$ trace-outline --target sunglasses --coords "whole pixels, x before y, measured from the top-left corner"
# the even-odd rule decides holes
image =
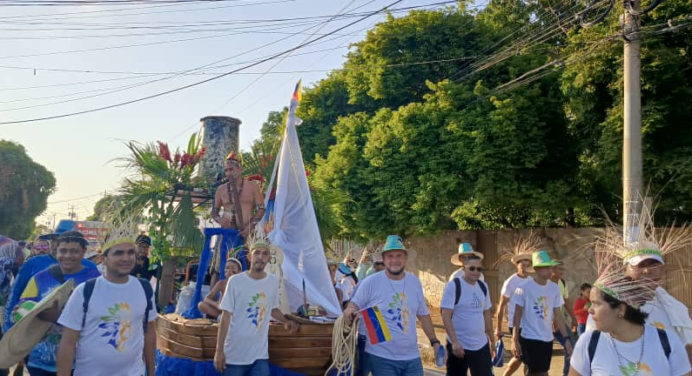
[[[45,250],[49,249],[49,246],[35,246],[34,249],[39,250]]]
[[[477,272],[482,272],[484,268],[480,267],[469,266],[464,269],[471,271],[472,272],[479,271]]]

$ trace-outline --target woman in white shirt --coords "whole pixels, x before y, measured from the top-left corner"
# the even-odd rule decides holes
[[[646,296],[654,291],[651,287],[611,270],[607,271],[595,282],[590,295],[592,304],[589,311],[595,322],[596,330],[588,331],[580,336],[572,356],[569,376],[609,376],[613,375],[630,376],[659,375],[682,376],[692,376],[691,367],[684,347],[675,333],[659,329],[644,323],[648,315],[638,308],[646,301]]]

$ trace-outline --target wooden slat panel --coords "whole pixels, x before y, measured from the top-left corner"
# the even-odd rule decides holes
[[[330,364],[331,357],[323,357],[308,359],[310,358],[286,359],[281,359],[275,360],[270,357],[270,362],[280,367],[281,367],[293,370],[303,368],[314,368],[318,369],[321,368],[325,370]]]
[[[165,338],[171,341],[177,342],[189,346],[199,348],[215,348],[216,344],[216,337],[203,336],[199,336],[189,335],[177,332],[164,327],[157,327],[157,335]]]
[[[275,324],[269,325],[269,336],[291,336],[295,337],[306,336],[322,336],[332,338],[333,325],[312,325],[302,324],[300,328],[296,334],[292,334],[285,329],[283,325]]]
[[[311,348],[269,348],[269,355],[270,359],[276,360],[281,359],[291,359],[310,358],[310,359],[322,357],[327,357],[331,356],[331,347]]]
[[[297,337],[299,338],[283,336],[285,337],[269,337],[269,348],[304,348],[327,347],[331,347],[332,343],[332,338],[330,337],[319,336],[309,337]]]

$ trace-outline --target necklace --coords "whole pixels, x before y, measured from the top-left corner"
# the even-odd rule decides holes
[[[388,276],[386,276],[391,288],[395,294],[396,295],[398,296],[399,294],[392,284],[392,281],[390,277]],[[406,277],[404,273],[403,284],[403,289],[401,294],[405,294],[406,282]]]
[[[622,370],[628,368],[625,363],[632,363],[627,359],[623,356],[622,356],[618,350],[616,342],[611,335],[610,337],[610,341],[618,357],[618,362]],[[637,376],[639,373],[640,365],[642,361],[643,357],[645,342],[645,328],[646,327],[642,326],[641,334],[640,341],[641,339],[640,353],[638,361],[635,364],[637,371]]]

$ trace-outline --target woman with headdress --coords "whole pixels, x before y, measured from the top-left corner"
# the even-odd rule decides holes
[[[219,304],[227,286],[227,279],[242,272],[242,264],[238,259],[231,257],[227,261],[224,270],[224,272],[226,279],[219,280],[207,294],[202,302],[198,303],[199,310],[211,318],[217,318],[221,313],[219,306]]]
[[[606,252],[597,252],[599,277],[593,285],[590,295],[591,305],[589,312],[593,318],[596,330],[588,331],[579,338],[571,359],[570,376],[653,375],[688,376],[692,375],[692,369],[686,355],[684,347],[674,332],[660,329],[646,323],[648,314],[641,310],[642,305],[650,300],[656,286],[655,282],[649,279],[634,279],[624,274],[619,260]]]

